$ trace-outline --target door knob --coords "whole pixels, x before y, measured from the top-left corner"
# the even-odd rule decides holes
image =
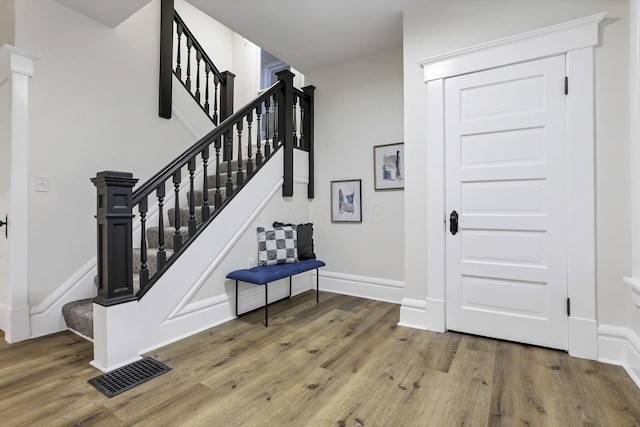
[[[457,211],[453,210],[450,215],[449,222],[450,220],[450,231],[452,235],[455,235],[458,231],[458,216]]]
[[[8,215],[5,215],[5,219],[4,221],[0,220],[0,227],[5,226],[5,238],[8,238]]]

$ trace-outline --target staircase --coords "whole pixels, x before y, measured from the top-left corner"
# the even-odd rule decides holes
[[[99,172],[92,180],[97,189],[97,294],[96,298],[70,302],[62,310],[68,329],[94,341],[94,366],[106,371],[139,358],[141,349],[179,339],[200,330],[211,322],[201,307],[182,316],[181,308],[191,300],[199,288],[197,282],[209,276],[219,261],[246,230],[248,218],[256,215],[281,187],[282,197],[292,197],[294,190],[294,159],[296,150],[305,151],[308,164],[307,198],[314,198],[313,111],[314,86],[298,89],[293,86],[293,73],[287,70],[276,73],[278,81],[247,104],[233,112],[233,73],[220,73],[178,15],[163,8],[161,21],[160,88],[160,116],[168,119],[171,114],[171,75],[176,77],[212,122],[214,129],[141,185],[130,172]],[[229,298],[224,294],[216,296],[227,302],[215,310],[231,313]],[[175,51],[174,63],[165,61]],[[263,179],[255,181],[265,165]],[[181,256],[191,256],[191,260],[180,262]],[[219,224],[207,229],[220,216]]]
[[[66,303],[61,310],[66,324],[69,330],[87,339],[93,340],[93,298],[89,298]],[[159,248],[160,231],[158,227],[149,227],[147,231],[147,265],[150,277],[155,275],[158,269],[157,255]],[[165,239],[164,248],[166,254],[166,258],[170,258],[174,252],[175,217],[175,208],[170,208],[167,212],[169,226],[164,227],[164,235],[172,237]],[[133,289],[136,294],[140,291],[141,248],[133,248]],[[202,190],[195,190],[194,196],[197,227],[202,225],[202,208],[204,201],[204,195]],[[238,161],[234,159],[231,163],[231,178],[233,183],[234,193],[237,187],[239,169],[246,175],[246,167],[238,169]],[[208,192],[208,200],[214,200],[216,191],[215,187],[216,175],[211,175],[207,177],[210,190]],[[187,224],[190,218],[190,207],[180,207],[180,224]],[[181,243],[185,241],[188,236],[189,231],[187,226],[180,226]],[[220,168],[221,174],[227,175],[227,163],[223,163]],[[219,188],[223,201],[226,197],[226,188]],[[97,285],[97,275],[95,279]]]

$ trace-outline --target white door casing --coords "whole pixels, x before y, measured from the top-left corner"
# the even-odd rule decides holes
[[[422,300],[406,297],[401,301],[400,320],[401,325],[442,332],[446,330],[445,295],[445,220],[444,85],[444,79],[465,74],[557,55],[566,55],[566,69],[569,80],[569,94],[566,100],[567,158],[567,216],[572,219],[567,225],[567,276],[568,296],[571,300],[571,312],[568,329],[569,338],[568,350],[571,355],[596,360],[598,356],[597,337],[595,269],[595,242],[594,97],[594,49],[599,43],[598,27],[607,13],[598,14],[437,56],[420,61],[426,85],[426,158],[421,159],[428,171],[426,187],[426,203],[427,253],[421,265],[407,264],[408,275],[423,268],[426,272],[426,298]]]
[[[566,192],[565,95],[564,91],[565,59],[563,55],[445,79],[445,104],[446,212],[457,214],[458,231],[446,233],[446,328],[463,332],[562,349],[568,348],[567,333]]]

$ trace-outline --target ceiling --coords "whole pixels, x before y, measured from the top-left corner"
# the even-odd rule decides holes
[[[348,60],[400,45],[402,41],[402,11],[408,6],[421,0],[186,0],[229,28],[266,50],[303,73],[308,73],[348,61]]]
[[[111,27],[115,27],[121,23],[152,0],[59,0],[55,1],[94,19],[95,19]]]
[[[410,5],[421,0],[186,0],[190,3],[226,26],[274,55],[303,73],[308,73],[402,44],[402,11]],[[152,0],[150,0],[54,0],[114,28]]]

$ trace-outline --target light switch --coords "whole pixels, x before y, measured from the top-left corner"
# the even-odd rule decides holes
[[[35,183],[36,188],[36,192],[48,192],[49,190],[49,180],[48,176],[36,176]]]

